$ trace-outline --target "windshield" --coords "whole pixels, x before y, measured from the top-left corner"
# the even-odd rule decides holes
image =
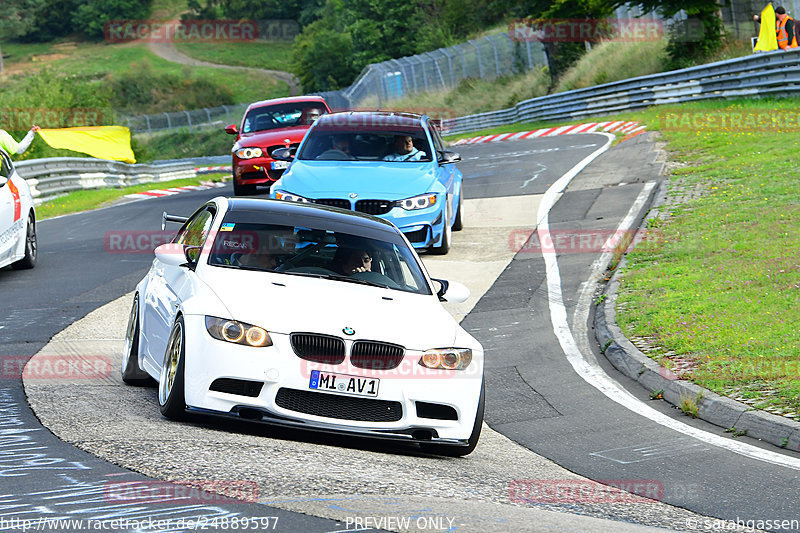
[[[289,275],[307,276],[376,286],[421,294],[431,294],[416,259],[400,236],[393,242],[337,231],[288,225],[242,222],[237,220],[236,213],[229,213],[225,218],[215,239],[208,261],[210,265],[237,269],[274,272]]]
[[[367,129],[354,132],[352,127],[340,130],[329,127],[317,127],[311,131],[296,159],[305,160],[355,160],[364,161],[425,162],[431,161],[432,151],[422,128],[389,130],[382,128],[371,131]]]
[[[326,112],[321,104],[313,102],[300,102],[292,104],[280,104],[269,106],[257,107],[249,110],[245,116],[242,128],[242,133],[246,133],[291,127],[311,125],[320,116]]]

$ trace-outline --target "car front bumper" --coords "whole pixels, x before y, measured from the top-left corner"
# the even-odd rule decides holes
[[[411,442],[431,442],[454,445],[465,445],[472,432],[479,400],[483,370],[483,353],[474,353],[470,366],[464,371],[431,370],[417,365],[421,352],[408,352],[397,369],[378,371],[356,368],[349,364],[349,356],[341,365],[326,365],[303,360],[292,349],[288,335],[272,334],[273,347],[253,348],[215,340],[206,332],[203,316],[185,316],[186,337],[185,392],[186,403],[190,410],[203,413],[230,416],[285,426]],[[310,378],[313,369],[341,375],[380,379],[377,396],[368,398],[319,391],[309,388]],[[212,383],[220,379],[243,381],[253,383],[248,395],[211,390]],[[418,404],[440,406],[436,413],[446,412],[452,414],[454,419],[427,418]],[[387,418],[383,409],[393,405],[399,415]],[[358,412],[360,420],[354,420],[349,414]],[[284,399],[288,396],[294,398],[289,406]],[[347,354],[353,341],[346,342]]]
[[[272,169],[272,164],[277,162],[274,159],[265,157],[248,159],[244,160],[233,157],[233,174],[237,182],[243,185],[270,185],[279,179],[286,169]]]

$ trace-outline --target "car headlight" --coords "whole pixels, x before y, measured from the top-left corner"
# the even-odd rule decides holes
[[[236,155],[241,159],[249,159],[253,158],[262,157],[263,153],[264,153],[262,149],[258,147],[246,147],[240,149],[236,151]]]
[[[469,365],[472,358],[472,350],[461,348],[442,348],[428,350],[423,354],[419,361],[419,365],[433,369],[458,370],[465,370]]]
[[[399,200],[395,203],[406,210],[412,210],[423,209],[435,205],[437,195],[434,193],[430,193],[401,200]]]
[[[275,191],[275,198],[281,200],[298,202],[305,203],[312,203],[312,200],[305,198],[301,196],[289,193],[282,191]]]
[[[218,318],[219,317],[206,316],[205,321],[207,330],[211,336],[219,340],[254,347],[263,347],[272,346],[272,341],[267,331],[260,327],[234,320]]]

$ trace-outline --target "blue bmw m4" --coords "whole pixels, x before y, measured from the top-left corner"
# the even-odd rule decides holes
[[[462,229],[462,174],[454,164],[462,159],[459,155],[446,149],[435,122],[427,116],[407,113],[375,112],[344,112],[324,115],[314,123],[295,153],[289,148],[276,150],[272,156],[292,161],[288,169],[271,188],[270,197],[283,200],[321,204],[378,216],[394,223],[405,235],[414,248],[441,254],[449,252],[452,231]]]

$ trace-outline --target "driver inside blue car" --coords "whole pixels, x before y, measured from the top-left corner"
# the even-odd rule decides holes
[[[396,135],[394,138],[394,145],[393,143],[394,152],[388,155],[383,158],[384,161],[419,161],[424,157],[426,157],[426,153],[417,149],[413,143],[413,138],[408,135]]]

